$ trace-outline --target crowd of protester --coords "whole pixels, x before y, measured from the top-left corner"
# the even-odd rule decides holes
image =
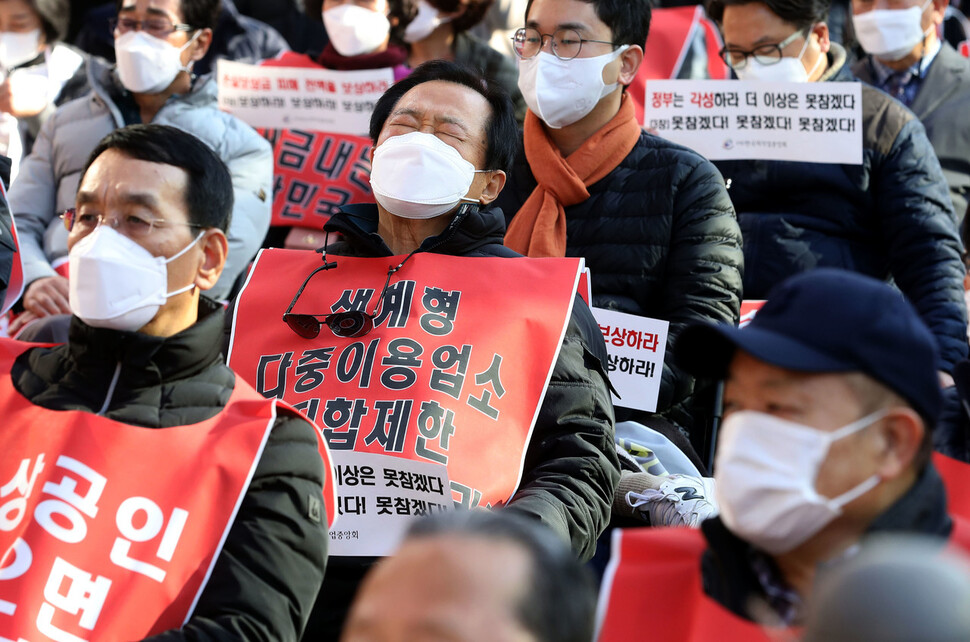
[[[710,77],[713,65],[742,82],[861,83],[861,163],[709,159],[643,124],[645,50],[672,13],[695,2],[627,0],[0,0],[0,417],[0,442],[11,452],[0,479],[0,639],[319,640],[621,640],[658,631],[658,639],[701,640],[704,622],[726,640],[754,639],[762,628],[811,640],[970,639],[970,471],[970,257],[970,25],[958,0],[710,0],[700,8],[718,36],[692,30],[683,49],[707,63],[673,67],[681,79]],[[263,68],[389,73],[391,85],[372,106],[361,158],[365,197],[335,204],[322,223],[277,216],[283,123],[257,130],[219,106],[220,59]],[[417,444],[461,442],[500,483],[483,493],[453,469],[447,511],[419,510],[391,555],[336,551],[335,517],[350,513],[342,455],[376,452],[356,445],[361,417],[381,407],[370,372],[375,363],[392,367],[374,378],[399,393],[378,428],[359,441],[398,454],[412,405]],[[424,348],[412,337],[386,338],[413,303],[404,275],[419,266],[460,266],[465,308],[479,315],[454,342],[424,356],[438,379],[493,386],[467,403],[493,419],[494,431],[471,435],[408,374]],[[614,406],[611,361],[592,307],[670,323],[655,412]],[[521,417],[488,406],[503,395],[498,351],[489,369],[474,375],[470,356],[545,323],[508,363],[539,389]],[[425,333],[450,334],[459,301],[446,292],[413,289]],[[131,554],[163,522],[168,526],[151,564]],[[319,407],[283,393],[289,366],[304,389],[315,388]],[[327,279],[349,302],[312,310]],[[122,536],[92,526],[100,496]],[[66,552],[90,532],[111,554]],[[739,326],[744,300],[765,300],[752,322]],[[360,282],[368,265],[379,265],[384,290]],[[589,270],[588,294],[570,277],[580,258]],[[181,558],[178,527],[200,542]],[[535,299],[493,303],[504,288]],[[165,491],[174,513],[142,496]],[[207,514],[202,535],[191,516]]]

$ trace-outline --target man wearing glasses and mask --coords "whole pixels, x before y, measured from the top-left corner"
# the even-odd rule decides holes
[[[327,401],[334,398],[343,350],[354,338],[381,347],[401,336],[424,339],[424,324],[403,325],[396,335],[378,313],[391,305],[388,283],[406,281],[412,262],[429,258],[425,253],[463,257],[462,269],[474,270],[479,256],[495,269],[494,282],[504,290],[500,261],[514,272],[522,257],[501,245],[506,223],[502,211],[490,206],[502,189],[514,149],[516,127],[512,102],[500,88],[454,62],[434,61],[422,65],[386,92],[376,105],[369,129],[375,144],[371,182],[377,204],[346,206],[323,227],[331,242],[319,270],[308,275],[284,313],[289,297],[274,299],[289,328],[258,325],[256,317],[270,315],[267,294],[279,289],[279,270],[261,272],[260,259],[238,305],[230,364],[241,373],[256,369],[236,366],[237,353],[247,354],[262,333],[277,332],[298,342],[260,348],[254,355],[293,350],[292,360],[298,375],[314,359],[306,353],[333,350],[332,366],[325,371],[318,392],[321,417]],[[484,421],[490,445],[506,438],[507,426],[534,425],[521,455],[511,453],[499,466],[521,466],[521,476],[502,498],[503,508],[542,522],[570,544],[580,560],[592,557],[598,536],[606,526],[619,471],[614,445],[613,410],[604,366],[607,358],[601,334],[589,310],[578,297],[552,337],[549,361],[538,367],[530,353],[539,350],[535,342],[512,352],[501,328],[517,322],[501,304],[487,311],[471,307],[474,294],[466,287],[461,291],[464,314],[455,323],[456,332],[471,326],[458,324],[489,314],[489,329],[447,340],[477,353],[490,341],[486,354],[507,349],[505,367],[551,375],[540,405],[536,396],[526,416],[511,415]],[[374,558],[331,556],[323,589],[305,639],[336,639],[355,589]],[[347,280],[349,257],[387,257],[396,256],[381,291],[374,282],[369,306],[335,314],[311,315],[307,294],[334,281],[342,288],[361,288],[361,284]],[[366,402],[370,413],[354,432],[355,453],[365,444],[387,384],[382,367],[387,361],[379,351],[368,383],[338,395]],[[461,415],[476,371],[469,366],[466,385],[456,398],[453,442],[469,439],[470,429],[463,421],[479,409]],[[420,419],[414,427],[419,406],[427,401],[418,390],[425,379],[399,393],[415,407],[407,435],[426,428]],[[418,373],[431,372],[432,348],[414,340],[426,365]],[[456,446],[450,444],[448,468],[453,490],[458,470],[453,466]],[[417,286],[408,309],[420,310],[424,300]],[[576,291],[573,277],[562,292],[568,304]],[[534,282],[533,290],[548,288],[547,271]],[[346,439],[347,433],[325,427],[325,432]],[[374,258],[371,262],[385,268],[389,262]],[[473,439],[483,439],[476,424]],[[432,385],[425,394],[439,390]]]
[[[688,322],[703,320],[737,322],[740,308],[742,256],[739,231],[724,183],[712,165],[697,153],[642,131],[626,88],[632,82],[642,59],[652,14],[648,0],[532,0],[528,4],[524,27],[516,32],[513,44],[519,63],[519,85],[528,107],[523,136],[507,186],[497,202],[510,220],[505,244],[530,257],[583,256],[590,270],[594,306],[670,321],[667,355],[673,355],[672,340]],[[637,413],[640,422],[662,429],[670,421],[689,431],[705,429],[704,407],[694,381],[666,358],[663,367],[656,417]],[[620,410],[617,418],[630,418],[630,411]]]
[[[962,297],[961,245],[946,180],[922,124],[900,102],[864,84],[862,88],[862,119],[863,163],[852,165],[753,160],[716,162],[724,177],[732,182],[730,191],[744,238],[744,297],[764,299],[771,287],[792,275],[819,267],[837,267],[894,282],[912,302],[940,344],[942,373],[947,373],[967,354],[966,312]],[[715,0],[709,7],[710,16],[720,24],[724,39],[723,58],[743,81],[850,82],[855,80],[847,67],[845,49],[830,40],[825,22],[829,8],[828,0],[799,0],[795,2],[739,0]],[[949,383],[949,374],[940,378]]]
[[[271,204],[272,156],[269,144],[247,125],[217,108],[217,82],[211,77],[194,78],[192,64],[203,57],[211,44],[212,28],[218,12],[219,0],[119,0],[117,21],[113,24],[117,65],[114,69],[92,60],[89,70],[92,92],[60,108],[43,126],[31,155],[25,159],[10,192],[11,207],[21,232],[27,288],[23,301],[27,319],[69,313],[67,280],[54,269],[67,256],[66,237],[55,215],[71,206],[80,171],[88,154],[103,136],[122,126],[149,122],[171,125],[194,134],[209,145],[228,166],[233,180],[235,197],[226,270],[211,292],[213,298],[227,298],[235,281],[254,256],[268,230]]]
[[[226,165],[202,142],[177,128],[139,124],[116,130],[97,145],[81,174],[75,207],[63,215],[72,273],[68,298],[72,312],[69,342],[50,348],[5,340],[0,390],[7,469],[42,452],[21,518],[4,508],[4,535],[21,539],[1,542],[0,555],[14,565],[0,588],[0,598],[17,604],[13,634],[31,638],[35,619],[40,631],[60,630],[59,639],[139,639],[159,633],[157,639],[299,639],[322,579],[327,555],[327,509],[322,492],[326,478],[315,429],[303,416],[264,400],[225,365],[220,351],[224,308],[201,293],[210,291],[224,269],[233,192]],[[83,601],[51,598],[61,584],[16,584],[46,578],[54,555],[54,570],[71,565],[59,595],[87,594]],[[59,523],[44,519],[44,508],[52,497],[66,498]],[[33,554],[27,570],[18,564],[25,543]],[[77,552],[82,545],[94,550],[89,556]],[[127,544],[111,543],[118,532]],[[109,536],[99,524],[110,522]]]

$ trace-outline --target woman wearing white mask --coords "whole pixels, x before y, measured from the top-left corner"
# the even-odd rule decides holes
[[[10,188],[9,201],[18,225],[27,286],[22,306],[35,317],[68,313],[68,279],[55,269],[67,256],[66,235],[57,216],[73,204],[80,169],[100,139],[112,131],[129,124],[150,123],[173,125],[204,140],[228,166],[236,188],[226,269],[211,293],[216,298],[227,298],[236,279],[253,258],[269,226],[272,185],[271,146],[246,124],[218,109],[216,80],[208,76],[196,77],[192,72],[193,63],[204,56],[212,40],[212,27],[218,14],[219,0],[117,0],[118,16],[113,28],[117,67],[92,57],[86,71],[92,90],[84,97],[66,104],[52,115],[41,130],[32,153],[21,165],[20,175]]]
[[[346,70],[404,66],[407,58],[406,50],[399,43],[397,38],[392,38],[392,23],[389,19],[389,0],[324,0],[322,7],[322,17],[330,41],[316,60],[325,68]]]
[[[512,98],[516,108],[516,117],[520,124],[524,121],[526,106],[517,84],[518,69],[511,58],[494,49],[486,42],[471,34],[469,30],[479,23],[493,4],[495,0],[390,0],[391,16],[404,26],[403,38],[409,50],[408,63],[412,68],[430,60],[440,59],[453,61],[479,69],[485,77],[494,79]]]
[[[391,69],[395,83],[407,76],[411,70],[407,63],[408,54],[401,42],[396,18],[389,17],[389,0],[325,0],[322,4],[322,16],[329,40],[323,49],[310,50],[306,53],[286,52],[273,59],[263,61],[262,65],[277,67],[323,68],[344,71]],[[314,249],[319,247],[321,237],[319,223],[314,220],[283,224],[277,216],[266,238],[266,245],[270,247],[281,246],[294,249]],[[319,158],[327,153],[324,149],[331,139],[331,132],[321,132],[311,141],[308,157]],[[278,130],[265,130],[263,135],[274,141],[274,153],[278,167],[287,152]],[[320,176],[319,182],[330,181],[330,177]],[[344,189],[339,185],[335,185],[336,190]]]
[[[67,27],[67,2],[62,0],[1,0],[0,5],[0,116],[0,153],[12,158],[11,179],[16,176],[21,158],[29,154],[37,133],[53,106],[61,104],[84,93],[88,89],[83,70],[86,55],[60,42]]]

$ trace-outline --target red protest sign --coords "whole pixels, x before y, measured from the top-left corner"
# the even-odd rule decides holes
[[[580,259],[470,258],[418,253],[393,275],[381,306],[376,305],[389,268],[400,263],[403,257],[359,258],[327,256],[337,266],[312,278],[293,312],[323,315],[346,310],[378,311],[373,332],[357,338],[336,337],[325,325],[314,340],[299,337],[280,320],[302,277],[321,265],[320,255],[310,251],[263,250],[257,259],[248,282],[237,300],[229,361],[232,368],[264,395],[285,399],[321,425],[336,461],[342,451],[380,454],[446,466],[455,500],[467,506],[493,505],[508,501],[519,483],[526,446],[569,319],[581,265]],[[287,275],[288,287],[280,287],[280,275]]]
[[[370,187],[369,179],[371,166],[370,156],[372,143],[369,138],[357,136],[324,132],[286,129],[282,130],[261,130],[261,134],[272,144],[274,156],[274,176],[272,225],[304,227],[319,230],[336,210],[349,203],[375,203]]]
[[[644,104],[648,80],[673,79],[684,77],[681,73],[685,61],[695,42],[695,36],[700,32],[706,45],[706,78],[720,80],[728,78],[727,67],[718,53],[723,44],[716,26],[706,15],[702,6],[658,8],[652,11],[650,36],[644,48],[644,58],[630,87],[629,94],[633,97],[638,121],[644,123]]]
[[[183,625],[203,588],[251,478],[276,416],[276,407],[239,380],[225,409],[210,420],[189,426],[158,429],[135,427],[81,411],[51,411],[31,404],[14,389],[9,373],[14,359],[29,345],[0,339],[0,405],[0,452],[4,453],[0,466],[0,636],[15,639],[73,641],[93,639],[138,639]]]

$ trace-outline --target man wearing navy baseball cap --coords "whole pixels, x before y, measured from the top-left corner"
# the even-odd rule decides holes
[[[797,624],[803,616],[802,600],[810,591],[818,567],[850,555],[863,536],[874,532],[914,532],[947,538],[952,530],[942,481],[931,462],[931,431],[940,414],[939,353],[932,334],[903,295],[882,282],[855,273],[819,268],[779,283],[751,324],[742,329],[724,325],[696,325],[683,330],[675,351],[680,366],[695,376],[725,379],[725,415],[714,463],[720,516],[701,524],[708,546],[702,559],[705,592],[734,612],[750,619],[768,612],[777,624]]]

